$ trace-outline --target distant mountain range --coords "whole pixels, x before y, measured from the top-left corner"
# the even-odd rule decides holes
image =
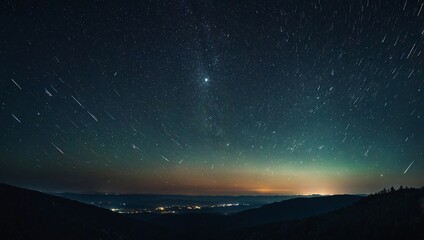
[[[296,198],[266,205],[259,208],[243,211],[232,215],[202,214],[158,215],[151,216],[149,222],[143,221],[94,206],[63,198],[0,183],[0,239],[155,239],[159,240],[178,239],[314,239],[424,239],[424,188],[418,189],[405,189],[380,193],[365,197],[348,195],[302,198]]]
[[[301,197],[265,205],[259,208],[255,208],[247,210],[231,215],[227,216],[211,214],[193,214],[165,215],[161,214],[150,217],[149,221],[156,224],[181,233],[186,238],[193,236],[197,236],[202,238],[215,237],[221,237],[223,233],[242,228],[277,222],[294,220],[312,216],[332,211],[352,204],[362,198],[361,196],[349,195],[310,197],[307,198]],[[207,235],[203,234],[207,231]]]
[[[139,210],[139,212],[155,212],[155,209],[162,207],[167,207],[169,211],[175,210],[178,213],[207,213],[230,214],[248,209],[255,208],[274,202],[278,202],[300,196],[288,195],[284,196],[280,195],[272,196],[212,196],[163,195],[139,194],[112,194],[102,193],[86,194],[64,193],[53,193],[53,195],[59,196],[109,209],[116,209],[120,212],[133,212],[133,210]],[[200,206],[202,209],[183,209],[189,206]]]

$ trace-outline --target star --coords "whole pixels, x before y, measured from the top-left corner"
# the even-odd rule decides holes
[[[204,78],[204,82],[207,83],[209,80],[209,78]]]

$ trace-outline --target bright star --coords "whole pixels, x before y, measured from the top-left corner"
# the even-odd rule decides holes
[[[208,78],[204,78],[204,82],[208,82],[210,80]]]

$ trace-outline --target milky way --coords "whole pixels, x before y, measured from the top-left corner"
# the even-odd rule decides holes
[[[269,2],[187,1],[143,1],[131,4],[102,1],[66,4],[55,1],[48,3],[9,1],[3,4],[0,25],[0,105],[0,181],[27,187],[51,191],[205,194],[298,194],[321,193],[367,193],[391,186],[420,186],[424,184],[424,13],[422,0],[392,1],[290,1]]]

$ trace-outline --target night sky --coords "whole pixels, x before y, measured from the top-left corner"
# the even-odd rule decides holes
[[[371,193],[392,186],[424,186],[424,0],[296,1],[181,1],[140,1],[136,3],[120,3],[116,1],[4,1],[1,6],[0,29],[0,182],[49,191],[184,194],[298,194]]]

